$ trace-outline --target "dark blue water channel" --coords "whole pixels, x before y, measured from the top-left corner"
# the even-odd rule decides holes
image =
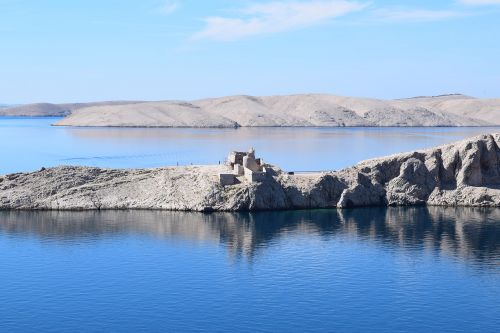
[[[0,212],[0,332],[498,332],[500,323],[500,209],[432,208],[393,208],[381,209],[329,210],[232,214],[208,214],[150,211],[72,212]],[[179,129],[145,129],[65,128],[49,126],[56,118],[0,118],[0,174],[23,171],[64,164],[127,168],[171,165],[216,163],[223,160],[229,150],[255,147],[264,160],[292,171],[332,170],[349,166],[363,159],[443,144],[477,134],[499,131],[493,128],[333,128]]]
[[[0,212],[0,332],[181,332],[497,332],[500,325],[500,210],[453,208],[392,208],[388,209],[327,210],[233,214],[229,213],[208,214],[148,211],[108,212]]]

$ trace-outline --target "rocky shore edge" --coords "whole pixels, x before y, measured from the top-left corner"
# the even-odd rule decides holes
[[[81,210],[148,209],[194,211],[243,211],[362,207],[369,206],[408,206],[421,205],[446,206],[500,207],[500,133],[479,136],[439,147],[363,161],[352,167],[337,171],[312,174],[290,174],[272,165],[265,165],[267,171],[264,178],[257,181],[247,181],[244,177],[229,185],[220,184],[220,175],[232,171],[227,165],[170,167],[148,169],[112,169],[66,166],[43,169],[29,173],[19,173],[0,176],[0,210]]]

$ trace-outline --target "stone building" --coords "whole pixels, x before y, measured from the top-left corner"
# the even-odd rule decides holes
[[[231,173],[223,173],[219,174],[219,180],[222,185],[232,185],[238,182],[238,177],[250,182],[261,182],[265,180],[267,176],[269,167],[264,165],[263,160],[255,157],[255,149],[251,148],[248,152],[243,152],[233,151],[229,154],[226,165],[231,169]]]

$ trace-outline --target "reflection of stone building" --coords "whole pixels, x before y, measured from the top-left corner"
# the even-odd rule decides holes
[[[248,152],[242,152],[234,151],[229,154],[227,161],[227,165],[230,169],[230,173],[219,173],[219,181],[222,186],[233,185],[242,181],[255,182],[264,182],[269,173],[270,166],[264,164],[261,158],[256,158],[255,151],[252,147]]]
[[[279,211],[251,213],[217,213],[207,214],[187,212],[153,211],[85,211],[81,212],[51,211],[28,212],[24,211],[0,211],[0,234],[15,235],[35,235],[50,241],[76,240],[80,244],[79,239],[89,237],[105,237],[111,234],[124,234],[147,235],[167,239],[186,239],[223,245],[233,258],[242,254],[250,259],[262,253],[279,238],[285,238],[295,234],[319,237],[323,240],[349,235],[352,240],[415,251],[429,251],[453,256],[491,267],[498,267],[497,260],[500,255],[500,209],[421,207],[397,208],[374,208],[347,210]]]

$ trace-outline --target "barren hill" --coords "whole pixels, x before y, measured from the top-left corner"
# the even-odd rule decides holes
[[[0,107],[0,116],[8,116],[31,117],[66,116],[79,109],[95,106],[100,106],[107,105],[112,106],[124,104],[131,104],[138,103],[135,101],[110,101],[108,102],[75,103],[58,104],[48,103],[37,103],[14,106],[13,107],[7,106],[3,108]]]
[[[485,126],[500,125],[500,99],[477,99],[459,94],[391,100],[336,96],[324,94],[302,94],[296,95],[259,97],[242,95],[189,101],[133,102],[106,102],[82,104],[33,104],[0,110],[0,115],[37,116],[67,116],[55,124],[61,126],[139,127],[233,127],[280,126],[317,126],[326,127],[349,126]]]

